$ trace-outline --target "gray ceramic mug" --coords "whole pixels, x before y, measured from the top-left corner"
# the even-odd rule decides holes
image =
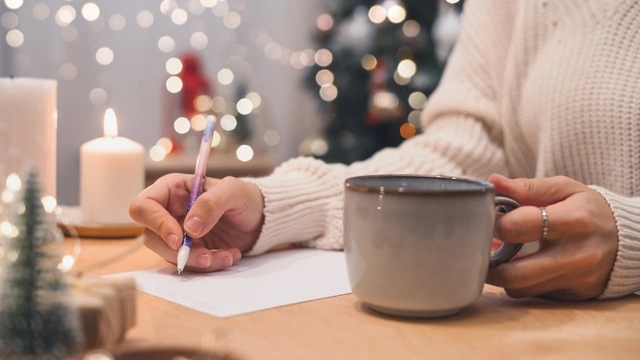
[[[350,284],[354,294],[372,309],[386,314],[415,317],[433,317],[450,315],[473,303],[481,294],[488,268],[509,260],[520,250],[522,244],[504,244],[492,254],[491,250],[496,214],[517,208],[519,203],[509,198],[496,196],[492,183],[442,176],[376,175],[348,178],[345,183],[344,224],[345,252]]]

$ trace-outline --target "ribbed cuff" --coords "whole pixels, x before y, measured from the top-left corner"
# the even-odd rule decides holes
[[[589,187],[599,192],[605,199],[608,203],[613,213],[618,229],[618,251],[615,263],[607,285],[604,291],[598,298],[601,299],[607,299],[621,297],[636,292],[640,290],[640,223],[637,222],[640,217],[640,199],[621,196],[610,191],[596,186]]]
[[[263,228],[255,245],[246,255],[257,255],[265,252],[272,248],[282,244],[304,242],[313,247],[312,241],[320,241],[324,244],[323,248],[336,248],[341,246],[342,222],[342,187],[339,178],[326,165],[320,164],[317,160],[301,158],[293,161],[286,166],[287,172],[276,170],[273,175],[261,178],[246,178],[242,180],[256,184],[261,189],[265,202]]]

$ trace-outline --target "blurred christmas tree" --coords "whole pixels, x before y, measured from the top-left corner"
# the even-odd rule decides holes
[[[317,92],[325,122],[324,134],[327,141],[319,144],[317,139],[305,141],[301,146],[301,154],[314,155],[328,162],[349,163],[367,158],[384,147],[395,146],[420,131],[419,113],[427,98],[437,86],[448,54],[457,36],[461,0],[325,0],[329,12],[318,16],[315,36],[319,49],[316,54],[316,65],[309,72],[306,81],[310,88]]]
[[[10,220],[2,222],[2,231],[0,235],[4,245],[4,255],[2,259],[2,272],[0,282],[0,359],[66,359],[81,349],[81,338],[77,310],[67,303],[68,289],[64,273],[58,268],[61,258],[57,250],[56,235],[56,226],[51,214],[46,212],[40,197],[40,191],[35,171],[32,167],[27,174],[21,195],[16,202],[11,205]]]

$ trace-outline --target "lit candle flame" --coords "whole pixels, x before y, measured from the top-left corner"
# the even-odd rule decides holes
[[[108,108],[105,113],[104,120],[104,136],[109,137],[117,137],[118,133],[117,122],[115,114],[112,108]]]

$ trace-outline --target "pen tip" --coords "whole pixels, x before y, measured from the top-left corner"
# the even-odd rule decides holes
[[[181,271],[179,268],[177,271],[178,275],[182,274],[181,273]]]

